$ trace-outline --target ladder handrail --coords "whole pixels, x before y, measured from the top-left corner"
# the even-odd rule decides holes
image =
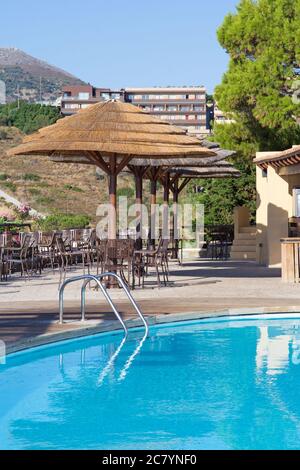
[[[89,274],[83,274],[85,275],[75,276],[64,281],[59,290],[59,323],[62,324],[63,322],[63,310],[64,312],[63,303],[63,296],[65,287],[69,284],[77,281],[89,279],[89,281],[94,280],[100,288],[105,298],[111,307],[116,316],[120,322],[124,330],[126,337],[128,333],[128,330],[125,324],[120,315],[116,309],[111,299],[106,290],[97,277],[93,275]],[[84,321],[85,319],[84,315],[81,315],[81,321]]]
[[[114,277],[118,282],[118,283],[123,289],[134,308],[144,325],[145,329],[146,336],[148,335],[149,329],[148,324],[134,299],[131,294],[127,286],[120,276],[119,277],[116,273],[106,272],[99,275],[86,274],[75,276],[64,281],[59,290],[59,323],[62,324],[63,322],[64,300],[64,291],[66,286],[71,283],[82,280],[84,281],[81,288],[81,321],[85,321],[85,301],[86,287],[91,281],[95,281],[99,287],[105,298],[112,309],[115,315],[120,322],[123,328],[125,333],[125,337],[127,336],[128,330],[125,324],[115,306],[111,298],[106,289],[100,281],[104,277]]]
[[[107,272],[94,276],[100,281],[103,277],[114,277],[118,282],[125,292],[127,296],[145,327],[145,332],[148,337],[149,327],[147,322],[130,292],[126,284],[120,276],[115,273]],[[85,293],[87,284],[93,279],[88,279],[82,284],[81,297],[81,310],[83,321],[85,317]],[[113,304],[111,299],[107,292],[106,288],[100,283],[110,300],[112,306]]]

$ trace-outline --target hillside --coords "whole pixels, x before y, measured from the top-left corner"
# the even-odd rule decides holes
[[[99,203],[106,202],[107,188],[107,183],[105,178],[97,180],[94,166],[80,165],[74,164],[70,165],[53,163],[46,157],[9,157],[5,155],[7,149],[18,144],[22,138],[22,134],[17,128],[0,127],[0,188],[20,201],[28,203],[31,207],[44,214],[49,214],[57,212],[90,215],[95,221],[96,208]]]
[[[91,166],[75,164],[64,164],[51,162],[47,157],[29,156],[22,156],[6,157],[6,150],[20,143],[24,134],[18,129],[14,127],[0,126],[0,189],[39,212],[45,215],[57,213],[72,214],[84,214],[90,216],[93,223],[97,220],[96,209],[99,204],[108,202],[108,190],[106,177],[102,175],[97,177],[95,166]],[[118,196],[127,196],[130,205],[134,202],[135,193],[133,175],[123,175],[118,178]],[[149,182],[144,182],[144,203],[149,205]],[[162,190],[159,186],[158,195],[158,203],[162,198]]]
[[[34,57],[16,48],[0,48],[0,80],[4,81],[6,85],[6,98],[8,103],[16,100],[18,96],[18,85],[19,87],[19,98],[32,102],[36,100],[40,100],[40,87],[43,101],[54,100],[59,97],[62,87],[68,85],[77,85],[84,84],[84,82],[67,72]]]

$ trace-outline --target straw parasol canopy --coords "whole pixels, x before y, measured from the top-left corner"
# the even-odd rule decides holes
[[[210,166],[198,167],[176,167],[170,168],[162,175],[162,179],[166,178],[169,182],[169,187],[173,193],[174,201],[178,202],[178,196],[185,187],[192,179],[207,178],[236,178],[240,177],[240,172],[229,162],[224,160]]]
[[[198,139],[186,135],[186,131],[152,116],[133,105],[117,101],[108,101],[95,104],[69,117],[59,120],[53,126],[48,126],[29,136],[25,137],[22,144],[10,150],[8,155],[57,155],[84,156],[93,161],[94,165],[98,161],[100,168],[103,161],[109,162],[109,157],[113,155],[117,157],[117,163],[127,156],[131,158],[181,158],[187,156],[204,156],[216,155],[213,151],[201,146]]]
[[[168,170],[168,173],[173,176],[178,175],[179,177],[192,176],[190,177],[200,178],[205,175],[212,175],[227,174],[233,177],[239,177],[240,173],[229,161],[223,160],[214,165],[201,167],[175,167]]]
[[[113,100],[98,103],[87,108],[72,116],[59,120],[53,126],[48,126],[29,136],[25,137],[22,144],[8,151],[8,156],[19,155],[34,155],[56,157],[62,162],[73,163],[85,163],[89,162],[101,168],[109,176],[109,195],[110,205],[113,209],[109,215],[110,223],[109,238],[116,238],[116,196],[117,176],[132,159],[166,160],[171,158],[178,159],[178,164],[183,164],[183,158],[203,158],[216,155],[214,151],[201,146],[198,139],[186,135],[186,131],[161,121],[133,105]]]

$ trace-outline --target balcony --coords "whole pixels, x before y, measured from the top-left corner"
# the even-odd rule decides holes
[[[84,98],[78,96],[78,95],[76,96],[62,96],[62,102],[76,102],[74,101],[81,102],[91,102],[95,103],[100,101],[104,101],[104,98],[100,97],[94,97]]]
[[[183,99],[185,98],[179,99],[172,98],[166,99],[156,99],[152,98],[146,99],[138,98],[140,99],[136,99],[128,100],[126,101],[136,105],[141,104],[145,105],[154,104],[164,103],[169,104],[206,104],[206,98],[200,99]]]

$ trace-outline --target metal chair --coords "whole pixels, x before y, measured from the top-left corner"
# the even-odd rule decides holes
[[[20,247],[16,247],[12,246],[3,247],[3,254],[4,258],[8,265],[8,272],[11,276],[14,266],[19,266],[21,270],[21,276],[25,276],[25,273],[29,279],[29,273],[28,269],[30,264],[29,261],[33,262],[32,261],[32,239],[31,234],[25,234],[23,238],[22,243]]]

